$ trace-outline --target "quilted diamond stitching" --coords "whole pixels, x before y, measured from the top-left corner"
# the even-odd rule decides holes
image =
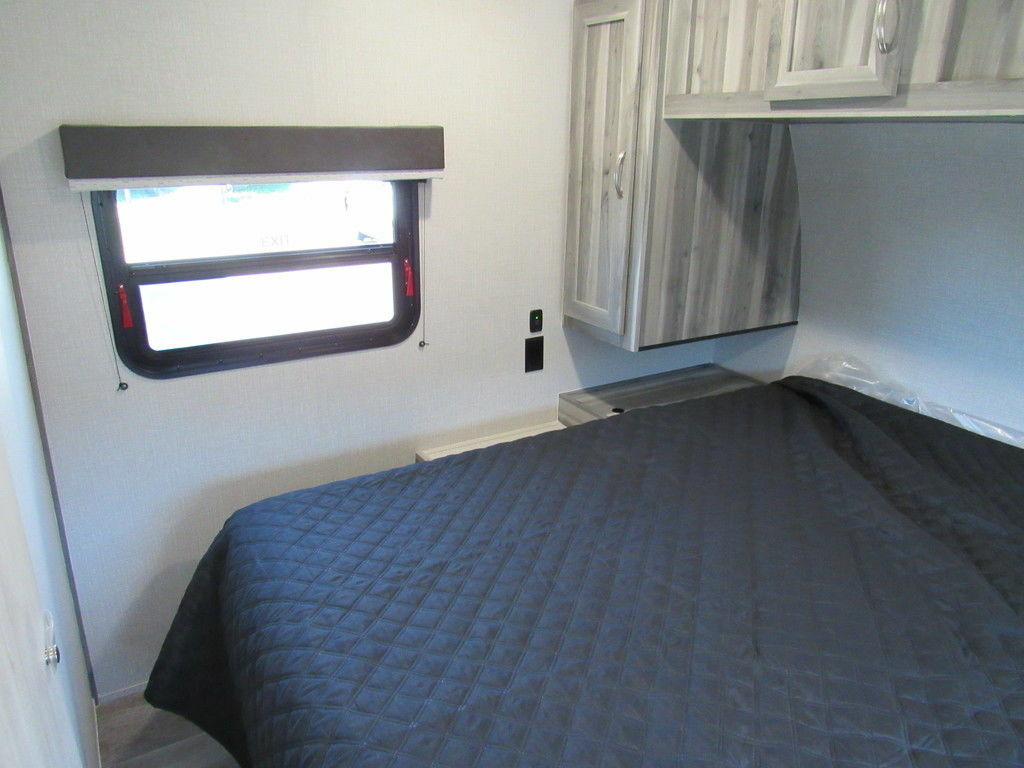
[[[1007,766],[1024,764],[1024,625],[969,559],[976,550],[925,532],[899,506],[869,472],[863,475],[833,443],[808,401],[778,386],[635,413],[569,430],[269,499],[235,514],[218,541],[228,554],[219,588],[232,677],[240,695],[253,763],[260,766],[802,766]],[[943,482],[969,482],[941,449],[930,445],[905,461],[913,493],[924,493],[931,472]],[[909,435],[887,412],[865,404],[887,440]],[[1001,481],[992,508],[1010,516],[1015,483]],[[1024,464],[1001,452],[998,465],[1020,471]],[[967,498],[958,491],[939,500],[942,510]],[[1006,567],[997,557],[977,567]],[[972,489],[971,503],[988,503]]]

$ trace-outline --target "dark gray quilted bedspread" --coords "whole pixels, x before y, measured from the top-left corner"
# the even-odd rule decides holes
[[[242,509],[229,520],[200,565],[161,653],[147,693],[152,702],[193,718],[227,745],[244,764],[269,768],[339,766],[498,768],[502,766],[683,766],[687,768],[841,766],[1024,766],[1024,532],[1024,453],[816,381],[794,380],[679,405],[649,409],[501,446],[279,496]]]

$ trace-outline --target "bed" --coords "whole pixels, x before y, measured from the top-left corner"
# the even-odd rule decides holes
[[[276,768],[336,766],[451,767],[552,766],[708,767],[1022,766],[1024,758],[1024,451],[821,381],[796,378],[681,404],[641,410],[553,433],[266,499],[232,515],[199,565],[160,653],[145,696],[151,703],[189,718],[224,744],[244,767]]]

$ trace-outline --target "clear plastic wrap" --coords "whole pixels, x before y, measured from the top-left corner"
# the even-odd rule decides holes
[[[1019,447],[1024,449],[1024,432],[992,422],[950,407],[923,400],[918,395],[897,382],[884,380],[873,372],[866,364],[854,357],[844,356],[827,356],[816,360],[798,372],[800,375],[822,380],[849,388],[866,395],[958,426],[981,435]]]

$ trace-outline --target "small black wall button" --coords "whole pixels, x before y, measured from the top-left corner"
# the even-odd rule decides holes
[[[531,333],[538,333],[542,331],[543,327],[543,311],[540,309],[536,309],[529,312],[529,329]]]
[[[525,372],[531,372],[543,369],[544,341],[543,336],[525,338]]]

